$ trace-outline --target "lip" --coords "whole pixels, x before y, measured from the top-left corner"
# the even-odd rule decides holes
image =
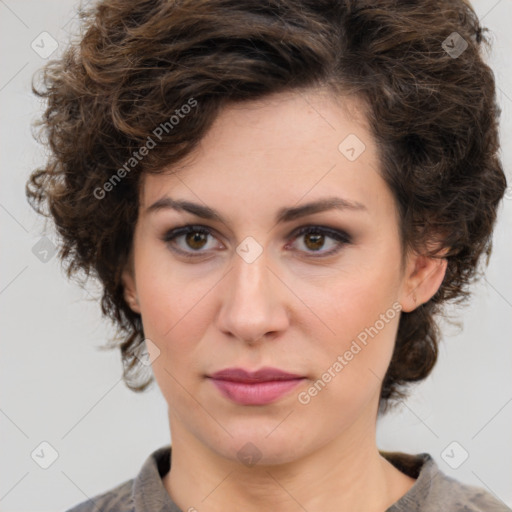
[[[256,383],[272,381],[276,381],[289,380],[303,378],[303,376],[283,371],[277,368],[268,367],[264,367],[254,372],[240,368],[227,368],[214,373],[209,377],[217,379],[236,382],[251,383]]]
[[[228,368],[214,373],[208,376],[223,396],[239,404],[246,405],[265,405],[273,402],[285,395],[306,378],[302,376],[288,372],[275,368],[265,367],[253,372],[240,368]]]

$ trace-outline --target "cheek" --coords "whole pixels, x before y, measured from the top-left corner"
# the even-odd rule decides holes
[[[147,258],[141,257],[138,262],[137,274],[139,299],[144,333],[158,348],[161,356],[154,363],[155,374],[164,363],[167,369],[174,373],[178,370],[194,365],[194,351],[196,347],[194,340],[200,340],[211,321],[212,310],[211,301],[213,294],[207,292],[214,290],[217,279],[205,277],[199,278],[179,268],[171,268],[168,261],[153,257],[151,261]]]
[[[140,240],[139,245],[140,250],[135,259],[137,282],[137,290],[146,334],[149,336],[150,330],[161,340],[176,330],[181,322],[189,316],[198,314],[196,308],[201,302],[206,292],[215,284],[212,277],[194,275],[193,265],[187,266],[182,263],[176,264],[169,251],[151,240]]]
[[[383,248],[376,246],[375,250],[361,251],[329,281],[325,281],[322,286],[316,288],[313,295],[308,291],[308,297],[314,297],[316,308],[325,315],[326,324],[330,325],[340,338],[346,339],[355,337],[363,330],[376,322],[386,311],[390,309],[398,297],[399,279],[398,264],[392,264],[398,256],[395,251],[388,248],[385,257],[382,256]]]
[[[336,403],[338,407],[355,410],[370,399],[379,389],[392,357],[400,313],[400,306],[396,299],[396,283],[393,277],[393,272],[387,272],[384,265],[375,265],[364,272],[348,275],[330,283],[329,287],[317,291],[317,304],[321,305],[322,318],[335,334],[323,338],[323,342],[316,350],[317,357],[311,359],[321,364],[315,364],[316,378],[322,381],[317,387],[322,390],[318,394],[319,402],[325,401],[322,407],[326,407],[328,402]]]
[[[152,361],[152,371],[165,399],[172,407],[184,410],[196,406],[185,390],[193,388],[199,375],[204,372],[204,357],[200,353],[200,340],[204,338],[205,331],[211,323],[212,308],[211,303],[211,295],[204,295],[208,289],[196,282],[185,282],[183,278],[173,273],[169,273],[161,278],[152,272],[141,276],[141,285],[139,289],[139,299],[141,306],[143,324],[145,336],[155,344],[159,352],[158,357]]]

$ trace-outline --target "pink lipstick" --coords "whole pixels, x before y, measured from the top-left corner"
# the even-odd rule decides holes
[[[223,395],[233,401],[242,405],[265,405],[273,402],[287,393],[305,379],[305,377],[280,370],[276,368],[264,367],[254,372],[248,371],[241,368],[228,368],[214,373],[208,376]]]

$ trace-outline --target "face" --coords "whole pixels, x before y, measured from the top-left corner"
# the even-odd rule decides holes
[[[140,192],[139,215],[134,234],[132,266],[123,274],[126,301],[141,315],[155,377],[168,404],[173,444],[185,437],[215,454],[236,461],[244,450],[254,450],[264,463],[285,463],[337,442],[361,440],[374,429],[381,382],[391,359],[401,310],[410,311],[419,303],[428,300],[438,287],[445,272],[435,270],[430,261],[410,254],[402,269],[397,209],[391,192],[381,177],[375,143],[367,127],[361,106],[354,98],[336,99],[324,92],[278,94],[259,101],[233,105],[224,109],[192,158],[161,175],[145,175]],[[233,367],[254,371],[267,366],[300,377],[280,383],[236,384],[210,378],[215,372]]]

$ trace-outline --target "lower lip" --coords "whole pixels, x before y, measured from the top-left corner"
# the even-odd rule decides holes
[[[271,381],[256,383],[246,383],[229,381],[217,379],[211,379],[216,386],[224,396],[239,404],[246,405],[265,405],[275,401],[297,386],[304,378],[289,380]]]

